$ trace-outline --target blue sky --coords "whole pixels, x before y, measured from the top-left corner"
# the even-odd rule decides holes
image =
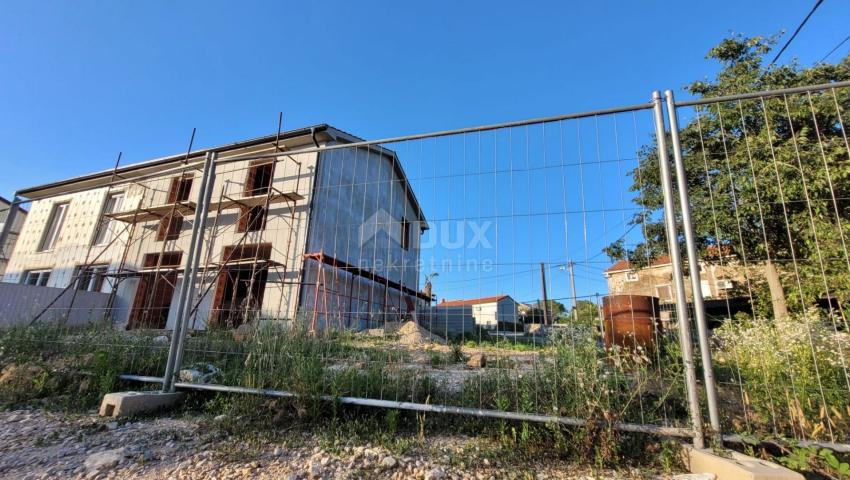
[[[645,102],[653,89],[680,89],[690,81],[712,75],[718,66],[703,59],[707,50],[732,31],[750,35],[792,31],[811,7],[812,1],[594,2],[373,2],[188,2],[39,2],[6,0],[0,20],[0,194],[7,197],[20,188],[111,167],[120,150],[126,164],[184,150],[193,127],[197,128],[196,146],[210,146],[274,132],[279,110],[286,129],[325,122],[369,139]],[[795,56],[805,65],[815,63],[849,33],[850,1],[826,0],[784,55],[783,62]],[[607,237],[624,229],[615,215],[594,225],[591,237]],[[597,254],[598,248],[583,247],[581,252],[549,252],[543,260]],[[532,286],[510,290],[520,297],[534,294]],[[829,59],[835,61],[850,50],[850,41]],[[481,286],[483,295],[505,286]],[[599,279],[597,270],[576,274]],[[480,292],[452,291],[459,297]],[[566,292],[556,284],[554,297]],[[584,289],[588,295],[597,288],[589,284]],[[614,176],[599,170],[599,179]],[[517,282],[515,270],[506,277]]]

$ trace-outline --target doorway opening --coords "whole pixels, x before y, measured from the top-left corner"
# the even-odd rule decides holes
[[[162,256],[162,261],[158,262],[160,255],[156,253],[145,255],[143,261],[143,269],[139,277],[139,281],[128,324],[128,329],[148,328],[153,329],[162,329],[166,328],[170,306],[173,296],[179,268],[182,256],[181,252],[165,252]],[[155,271],[144,271],[151,268]],[[155,268],[159,262],[159,269]]]
[[[268,276],[268,262],[271,252],[271,244],[264,243],[234,247],[225,247],[223,258],[230,259],[218,275],[216,282],[216,290],[209,324],[210,328],[235,328],[253,319],[259,311],[262,303]]]

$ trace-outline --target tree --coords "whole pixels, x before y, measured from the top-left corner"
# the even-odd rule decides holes
[[[543,323],[544,319],[544,315],[543,308],[544,302],[539,300],[529,304],[521,304],[518,308],[520,314],[524,316],[526,323]],[[549,322],[557,321],[566,311],[566,307],[561,303],[555,300],[547,300],[545,304],[549,307],[546,311]]]
[[[740,266],[748,275],[747,285],[741,286],[764,314],[770,304],[775,316],[784,316],[786,308],[800,310],[829,295],[845,304],[850,298],[850,263],[846,246],[850,248],[850,160],[846,129],[850,104],[850,88],[841,88],[809,93],[783,95],[696,106],[692,115],[682,116],[680,135],[698,248],[706,262]],[[850,55],[837,64],[820,64],[804,69],[794,61],[784,66],[765,66],[765,57],[775,45],[775,38],[737,36],[726,39],[709,51],[707,58],[720,61],[722,68],[713,80],[695,81],[687,89],[691,94],[704,98],[816,84],[850,79]],[[630,220],[645,231],[645,241],[627,249],[622,242],[610,245],[604,252],[615,258],[626,258],[638,266],[668,250],[660,214],[663,201],[655,143],[642,147],[637,168],[630,173],[637,202],[645,211]]]
[[[577,300],[575,305],[571,310],[569,316],[564,316],[561,322],[574,322],[586,325],[596,325],[599,321],[599,307],[594,302],[587,300]]]

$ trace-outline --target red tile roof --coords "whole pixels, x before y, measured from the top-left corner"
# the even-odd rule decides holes
[[[605,270],[606,273],[610,273],[624,271],[632,270],[631,263],[627,260],[621,259]],[[652,267],[667,265],[671,263],[669,255],[665,254],[655,258],[651,261],[649,266]]]
[[[444,307],[463,306],[497,302],[505,298],[507,298],[510,296],[502,294],[504,295],[485,297],[473,299],[442,301],[436,306],[440,307]]]

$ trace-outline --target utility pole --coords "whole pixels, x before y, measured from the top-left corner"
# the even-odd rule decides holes
[[[578,319],[577,296],[576,289],[576,285],[573,267],[575,263],[570,259],[567,264],[568,273],[569,273],[571,287],[572,293],[573,315],[573,320],[575,323]]]
[[[541,282],[542,286],[543,306],[543,321],[544,325],[549,325],[548,308],[548,301],[546,285],[546,280],[544,263],[542,261],[540,264]]]

